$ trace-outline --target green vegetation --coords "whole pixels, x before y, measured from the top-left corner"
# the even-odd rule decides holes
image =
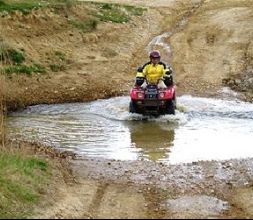
[[[75,27],[83,32],[89,32],[94,31],[97,27],[99,21],[105,22],[124,23],[130,21],[132,15],[133,16],[139,16],[143,15],[143,14],[146,9],[138,7],[121,5],[117,4],[101,3],[89,2],[90,5],[96,8],[95,12],[92,13],[92,18],[83,20],[71,20],[70,23]],[[85,4],[87,5],[87,1]]]
[[[13,49],[12,49],[8,51],[9,56],[11,61],[15,64],[20,64],[25,61],[25,58],[23,53],[15,50]]]
[[[25,56],[23,52],[13,49],[11,46],[2,41],[0,41],[0,62],[7,64],[20,64],[25,61]]]
[[[12,65],[4,68],[3,71],[4,73],[9,75],[12,74],[16,73],[17,74],[25,74],[30,76],[34,73],[45,73],[46,71],[46,69],[42,66],[38,64],[34,64],[29,66],[27,65]]]
[[[43,7],[50,6],[55,7],[55,8],[64,6],[69,7],[71,7],[74,3],[75,5],[75,0],[32,0],[0,0],[0,12],[2,11],[11,12],[16,11],[20,11],[26,14],[28,13],[33,9],[37,9]]]
[[[121,5],[117,4],[101,3],[94,3],[99,10],[99,13],[94,16],[98,17],[101,21],[107,22],[109,21],[117,23],[122,23],[127,22],[130,20],[131,16],[139,16],[143,15],[144,11],[146,11],[146,9],[138,7]]]
[[[22,52],[12,48],[11,46],[3,42],[0,42],[0,62],[5,65],[4,67],[0,69],[0,72],[9,75],[14,73],[19,74],[24,74],[31,75],[34,73],[44,73],[46,72],[45,68],[40,65],[36,64],[30,65],[24,65],[25,59],[26,61],[24,52]]]
[[[75,3],[76,5],[76,1],[74,0],[48,0],[48,1],[53,8],[58,9],[62,9],[62,7],[66,7],[69,8],[73,6]]]
[[[15,218],[28,218],[32,213],[32,207],[37,204],[41,196],[40,192],[45,191],[42,187],[45,186],[51,175],[50,172],[49,165],[45,161],[31,157],[26,156],[20,153],[14,153],[8,152],[8,153],[1,149],[0,152],[0,217],[1,219],[8,218],[6,219]]]
[[[72,19],[70,22],[75,28],[80,29],[83,33],[94,31],[97,27],[99,21],[108,22],[123,23],[128,22],[131,18],[131,16],[139,16],[143,15],[143,14],[146,9],[138,7],[117,4],[101,3],[89,2],[89,4],[96,7],[97,12],[93,12],[92,18],[83,20],[79,19]],[[33,9],[36,9],[42,7],[52,7],[60,12],[62,11],[63,7],[69,8],[76,4],[82,4],[82,3],[78,3],[74,0],[55,0],[57,1],[49,0],[29,0],[31,1],[23,0],[18,1],[16,0],[0,0],[0,11],[12,12],[17,10],[27,14]],[[87,2],[83,3],[84,4],[87,5]]]
[[[71,24],[78,29],[80,29],[82,32],[87,33],[85,32],[90,32],[96,29],[98,22],[98,21],[94,19],[89,19],[91,20],[80,21],[76,21],[74,20],[70,21]]]
[[[18,11],[22,11],[24,13],[29,13],[32,9],[41,7],[44,4],[46,4],[42,2],[44,1],[32,1],[34,0],[26,1],[13,1],[15,0],[10,1],[4,0],[0,0],[0,11],[4,11],[11,12],[18,10]]]

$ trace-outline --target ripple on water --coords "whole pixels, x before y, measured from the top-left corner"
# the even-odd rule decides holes
[[[222,160],[227,159],[253,157],[253,150],[252,146],[253,138],[253,104],[242,102],[235,100],[230,101],[218,99],[199,98],[190,96],[182,96],[177,98],[178,108],[175,115],[165,115],[157,118],[128,113],[130,97],[118,97],[86,103],[75,103],[52,105],[41,105],[29,107],[24,111],[12,114],[8,119],[8,126],[10,131],[10,135],[23,137],[23,139],[34,140],[63,149],[72,150],[80,154],[93,157],[100,157],[112,159],[127,160],[145,159],[161,161],[172,163],[183,163],[204,160]]]

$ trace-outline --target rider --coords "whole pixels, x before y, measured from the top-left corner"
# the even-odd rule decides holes
[[[154,50],[149,53],[150,61],[143,66],[138,68],[136,76],[136,86],[140,86],[144,89],[146,88],[147,84],[146,79],[149,83],[154,84],[158,84],[158,88],[168,88],[166,87],[173,84],[172,73],[173,72],[171,67],[167,67],[164,63],[159,60],[161,60],[161,56],[159,51],[157,50]]]

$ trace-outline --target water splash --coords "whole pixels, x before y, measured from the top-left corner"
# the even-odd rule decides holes
[[[73,151],[81,155],[113,159],[126,160],[149,159],[167,162],[172,164],[184,162],[189,162],[201,160],[213,160],[237,158],[253,157],[253,150],[252,146],[253,138],[253,104],[234,100],[226,100],[194,97],[185,95],[177,98],[177,106],[179,107],[175,115],[167,115],[156,118],[144,116],[137,114],[131,114],[128,110],[130,99],[129,97],[117,97],[103,100],[99,100],[89,103],[79,103],[51,105],[41,105],[29,107],[24,111],[11,114],[8,119],[9,134],[16,138],[17,137],[28,140],[35,140],[39,142],[65,150]]]
[[[90,103],[90,106],[87,112],[91,113],[92,114],[101,116],[105,118],[114,120],[123,121],[147,121],[168,122],[175,122],[182,123],[186,121],[185,117],[186,116],[178,111],[177,111],[176,115],[168,115],[157,117],[148,116],[144,116],[140,114],[135,114],[129,113],[129,106],[130,98],[125,96],[121,97],[112,98],[107,100],[101,100]]]
[[[243,102],[239,100],[225,100],[219,99],[201,98],[193,97],[189,95],[185,95],[178,99],[179,104],[183,106],[185,106],[186,111],[192,116],[190,117],[201,117],[205,116],[214,117],[222,117],[241,119],[253,119],[253,104],[251,103]]]

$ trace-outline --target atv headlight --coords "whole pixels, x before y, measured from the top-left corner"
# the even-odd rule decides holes
[[[144,98],[144,94],[142,93],[138,93],[137,96],[139,99],[143,99]]]
[[[159,95],[159,98],[164,98],[165,97],[165,93],[161,92]]]

